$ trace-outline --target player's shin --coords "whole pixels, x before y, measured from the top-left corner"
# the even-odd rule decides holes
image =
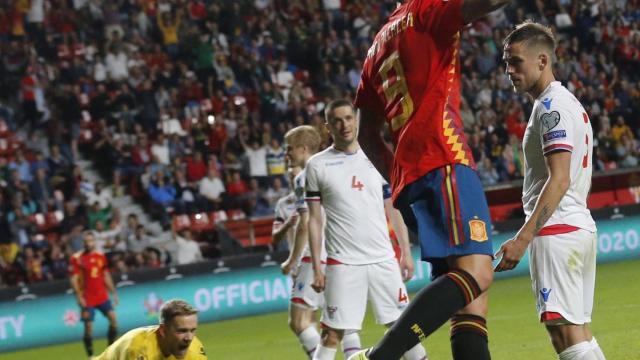
[[[491,359],[488,344],[488,337],[486,321],[483,317],[469,314],[462,314],[460,315],[454,315],[451,319],[451,345],[453,358],[456,360],[487,360]]]
[[[117,328],[113,326],[109,326],[108,331],[108,343],[109,345],[113,343],[116,340],[117,336]]]
[[[345,330],[345,332],[341,343],[345,359],[347,359],[361,349],[361,343],[358,331],[356,330]]]
[[[314,324],[311,325],[304,330],[298,335],[298,339],[304,350],[310,358],[312,358],[316,349],[320,342],[321,337],[316,328]]]
[[[84,346],[87,354],[89,356],[93,356],[93,344],[92,337],[90,336],[84,336],[83,339]]]
[[[481,290],[475,279],[468,272],[461,270],[453,270],[437,279],[420,291],[400,317],[383,338],[370,352],[369,358],[373,360],[390,360],[399,359],[402,354],[432,333],[448,320],[454,313],[470,303],[481,294]]]

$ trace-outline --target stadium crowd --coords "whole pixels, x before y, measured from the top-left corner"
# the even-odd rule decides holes
[[[362,59],[375,32],[395,6],[396,1],[284,0],[223,1],[207,0],[0,0],[0,286],[67,278],[69,256],[82,248],[82,231],[94,231],[102,250],[109,254],[113,271],[197,261],[203,257],[193,235],[187,230],[174,237],[183,253],[173,258],[150,244],[151,235],[134,214],[124,219],[113,203],[113,197],[131,193],[169,229],[175,214],[238,209],[248,216],[270,215],[278,198],[288,193],[282,139],[288,128],[309,123],[324,131],[321,110],[331,98],[352,98],[359,81]],[[596,140],[595,170],[637,166],[640,155],[639,131],[640,82],[636,70],[640,62],[640,2],[633,0],[602,1],[541,0],[516,2],[468,28],[461,36],[462,121],[484,185],[492,185],[522,177],[522,139],[532,102],[511,92],[501,59],[503,38],[515,24],[529,17],[553,25],[559,37],[555,75],[581,100],[590,115]],[[109,180],[108,184],[86,182],[78,162],[80,151]]]

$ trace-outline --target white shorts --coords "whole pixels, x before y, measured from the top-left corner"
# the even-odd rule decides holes
[[[593,304],[595,282],[597,234],[580,229],[569,233],[535,237],[532,242],[529,249],[530,263],[530,270],[532,281],[532,287],[536,301],[539,319],[550,324],[559,323],[553,320],[553,314],[547,314],[543,317],[544,312],[559,313],[568,322],[574,324],[581,324],[590,323]],[[558,319],[561,324],[562,319]]]
[[[309,262],[301,261],[298,266],[293,275],[293,286],[290,299],[291,305],[303,307],[312,310],[320,309],[324,303],[324,293],[317,293],[311,286],[314,279],[314,274],[312,264]]]
[[[393,322],[399,317],[409,301],[405,285],[402,280],[398,261],[394,258],[383,262],[364,265],[350,265],[342,264],[326,266],[325,297],[325,305],[321,320],[322,325],[335,329],[351,329],[360,330],[366,312],[367,300],[371,301],[377,324],[387,324]]]

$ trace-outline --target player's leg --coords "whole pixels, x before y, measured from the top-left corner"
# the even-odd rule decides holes
[[[464,166],[447,166],[430,173],[408,187],[401,196],[399,203],[408,226],[417,230],[421,244],[423,259],[427,259],[433,264],[456,255],[456,267],[439,277],[418,293],[407,309],[369,354],[370,359],[398,359],[406,351],[444,324],[452,315],[472,302],[491,286],[493,279],[491,257],[493,253],[488,231],[490,224],[488,208],[481,184],[475,172]]]
[[[591,317],[595,279],[595,257],[596,235],[584,230],[579,230],[569,233],[535,237],[529,249],[532,284],[539,311],[540,320],[544,322],[555,350],[561,360],[605,359],[589,328]]]
[[[320,335],[315,325],[315,311],[309,308],[307,304],[290,303],[289,312],[289,325],[291,329],[297,337],[306,354],[311,358],[317,347],[320,342]]]
[[[489,297],[488,292],[483,292],[479,297],[452,316],[451,321],[450,337],[452,353],[453,358],[457,360],[464,359],[484,360],[491,358],[488,343],[488,330],[486,321],[488,310],[488,303]],[[469,256],[450,258],[449,261],[451,267],[461,269],[470,270],[473,268],[479,268],[475,270],[485,274],[493,274],[492,265],[490,257],[483,255],[469,255]]]
[[[361,342],[359,334],[359,331],[351,329],[349,330],[345,330],[341,343],[344,356],[345,359],[348,359],[352,355],[361,350]]]
[[[98,306],[98,308],[102,313],[109,321],[109,325],[107,335],[108,345],[112,344],[116,340],[117,336],[117,317],[110,300],[107,300],[106,302]]]
[[[313,359],[324,360],[334,359],[338,345],[342,339],[345,329],[360,331],[366,310],[367,300],[367,271],[365,266],[356,266],[341,264],[328,265],[325,272],[326,276],[325,289],[325,305],[321,320],[323,331],[321,344],[315,354]]]
[[[378,324],[383,324],[387,327],[391,327],[395,321],[399,318],[404,308],[409,304],[409,300],[405,284],[404,284],[396,258],[391,260],[375,264],[367,265],[368,270],[369,288],[369,298]],[[427,360],[427,354],[421,343],[417,343],[403,354],[404,360]]]
[[[313,278],[313,271],[310,263],[304,262],[296,269],[296,275],[293,286],[289,310],[289,325],[291,329],[297,337],[306,354],[311,358],[319,345],[321,337],[316,327],[315,320],[315,311],[323,305],[323,294],[316,293],[310,286]]]
[[[93,341],[92,337],[93,327],[93,322],[95,314],[94,308],[89,307],[81,309],[81,316],[84,323],[84,329],[83,342],[86,352],[88,356],[93,356]]]
[[[313,360],[334,360],[337,352],[337,348],[340,343],[342,339],[344,334],[344,330],[338,329],[334,329],[329,327],[325,327],[322,331],[321,344],[318,348],[313,357]]]

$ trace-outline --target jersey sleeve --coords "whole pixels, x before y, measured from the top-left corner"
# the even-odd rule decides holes
[[[76,275],[80,274],[80,268],[79,257],[78,255],[74,255],[70,258],[69,267],[69,274],[72,275]]]
[[[543,105],[538,112],[537,117],[543,153],[546,156],[554,152],[561,151],[565,151],[572,152],[575,144],[573,143],[574,125],[576,122],[575,115],[566,106],[562,106],[557,99],[554,104],[553,99],[546,99],[542,101]]]
[[[420,0],[413,2],[414,11],[417,15],[417,25],[424,31],[432,34],[435,39],[447,39],[462,29],[465,26],[462,14],[462,6],[463,0]]]
[[[197,337],[193,339],[191,344],[189,348],[189,355],[187,358],[191,360],[207,360],[208,358],[204,347],[201,341],[200,341]]]
[[[367,78],[365,70],[363,70],[359,84],[357,89],[354,101],[354,106],[357,108],[369,108],[375,111],[382,112],[383,110],[383,106],[380,102],[380,100],[376,93],[375,89],[368,78]]]
[[[321,201],[320,181],[319,176],[318,162],[314,161],[310,161],[307,165],[306,170],[305,198],[306,201]]]
[[[298,213],[309,211],[307,205],[305,201],[305,172],[304,170],[294,178],[294,186],[295,204],[295,208]]]

